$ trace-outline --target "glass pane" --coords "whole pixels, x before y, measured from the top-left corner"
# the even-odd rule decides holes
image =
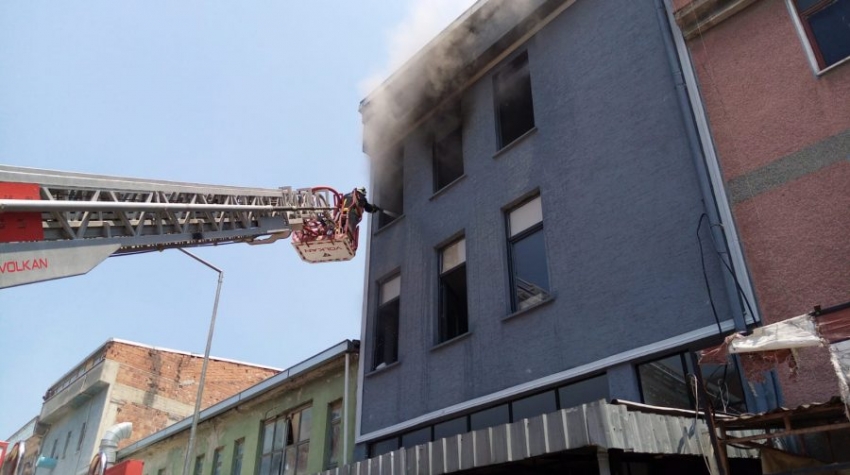
[[[276,452],[272,455],[271,462],[270,471],[270,475],[280,475],[282,466],[282,458],[283,452]]]
[[[244,452],[244,439],[241,439],[235,442],[234,447],[233,464],[232,475],[241,475],[242,464],[242,460]]]
[[[284,475],[294,475],[295,471],[296,463],[296,446],[288,446],[285,452],[285,458],[283,472]]]
[[[807,17],[808,21],[824,61],[824,68],[850,56],[850,1],[840,0]]]
[[[430,442],[431,436],[431,431],[430,427],[426,427],[421,429],[410,432],[406,434],[402,435],[401,442],[402,447],[408,448],[413,447],[417,445],[423,444]]]
[[[542,199],[538,196],[531,200],[511,211],[509,215],[509,235],[512,237],[533,226],[538,223],[542,222],[543,218],[542,213]]]
[[[222,449],[220,448],[214,451],[213,465],[213,469],[212,474],[215,475],[221,475],[222,453]]]
[[[549,285],[547,265],[543,232],[540,230],[513,243],[511,247],[514,278],[516,310],[522,309],[545,300],[548,296]]]
[[[378,442],[371,445],[370,457],[374,457],[399,449],[399,442],[397,437],[393,437],[393,438]]]
[[[795,0],[795,4],[796,4],[799,12],[803,12],[807,10],[823,0]]]
[[[206,455],[201,455],[196,458],[195,462],[194,471],[194,475],[201,475],[203,470],[203,466],[204,456]]]
[[[492,427],[510,422],[509,415],[508,404],[498,406],[475,413],[470,416],[470,422],[471,430],[477,430],[485,428]]]
[[[329,439],[329,456],[328,463],[329,467],[335,466],[339,463],[340,457],[340,442],[341,426],[339,422],[334,422],[331,427]]]
[[[266,454],[272,451],[272,445],[274,438],[275,421],[267,423],[264,427],[263,436],[263,448],[262,453]]]
[[[300,430],[300,435],[298,441],[305,441],[311,439],[312,421],[312,408],[307,408],[301,411]]]
[[[286,422],[285,419],[278,419],[275,424],[274,433],[274,439],[273,450],[280,450],[284,447],[285,435],[284,431],[285,431]]]
[[[559,394],[560,404],[562,409],[573,407],[601,399],[608,399],[609,395],[609,389],[607,377],[605,374],[581,381],[559,388]]]
[[[329,416],[329,421],[334,422],[340,420],[342,416],[342,401],[336,401],[330,405]]]
[[[441,269],[441,273],[444,273],[465,262],[466,258],[465,239],[461,239],[444,248],[442,252]]]
[[[638,366],[639,375],[643,399],[646,404],[684,409],[693,409],[689,395],[689,384],[686,378],[686,373],[682,363],[681,355],[677,354],[666,358]]]
[[[400,276],[396,276],[391,279],[385,282],[381,285],[381,289],[380,304],[385,303],[397,297],[399,297],[400,293]]]
[[[438,440],[440,439],[468,432],[466,415],[458,418],[439,423],[434,426],[434,440]]]
[[[517,421],[525,418],[529,418],[543,414],[548,414],[557,410],[555,391],[554,390],[527,397],[513,402],[512,407],[513,420]]]
[[[440,292],[439,341],[445,341],[468,332],[468,312],[467,297],[466,270],[465,265],[456,268],[440,278]]]
[[[300,475],[302,474],[306,474],[308,465],[309,449],[310,444],[307,442],[299,445],[297,449],[297,455],[296,474]]]
[[[261,458],[259,475],[270,475],[271,467],[271,455],[266,455]]]
[[[398,340],[399,300],[379,307],[376,324],[375,359],[373,366],[376,368],[382,364],[389,364],[397,361],[398,349]]]

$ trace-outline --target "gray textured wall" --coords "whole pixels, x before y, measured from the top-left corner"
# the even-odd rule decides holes
[[[401,272],[400,364],[363,378],[362,434],[436,410],[715,323],[703,283],[696,229],[703,205],[652,0],[580,0],[527,42],[537,131],[498,155],[491,74],[485,76],[463,94],[465,179],[433,198],[431,147],[427,126],[410,135],[404,142],[404,191],[405,217],[372,236],[368,313],[363,350],[367,372],[370,367],[378,280],[399,268]],[[511,312],[503,208],[536,188],[541,191],[551,287],[555,301],[518,317],[502,321]],[[470,337],[434,350],[438,260],[435,246],[461,230],[466,233]],[[707,255],[714,299],[722,321],[731,317],[717,259]],[[634,395],[634,379],[628,379],[624,393]]]

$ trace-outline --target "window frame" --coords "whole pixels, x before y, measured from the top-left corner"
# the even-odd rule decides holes
[[[193,472],[192,470],[193,475],[203,475],[204,462],[205,457],[205,453],[195,456],[195,462],[193,468]]]
[[[808,17],[821,11],[828,7],[831,0],[818,0],[815,5],[803,11],[800,11],[795,0],[786,0],[786,6],[788,10],[804,48],[808,60],[815,74],[819,76],[846,63],[850,62],[850,54],[841,59],[829,65],[826,65],[821,52],[819,44],[809,24]]]
[[[546,244],[542,196],[538,190],[505,207],[504,214],[506,233],[510,297],[510,310],[511,314],[524,311],[546,302],[552,299],[552,288],[548,252]],[[546,273],[547,287],[541,300],[521,308],[516,289],[515,245],[539,232],[541,233],[543,249],[546,266]],[[511,229],[511,214],[536,199],[540,199],[540,220],[513,235]]]
[[[437,300],[436,345],[444,343],[469,333],[469,307],[466,238],[462,231],[440,245],[437,250],[438,261],[437,284]],[[444,281],[449,276],[462,270],[463,272],[465,297],[464,302],[464,314],[458,318],[464,320],[458,324],[449,325],[449,315],[443,314],[446,310],[444,290],[451,286]],[[445,251],[461,243],[463,247],[462,260],[447,270],[443,270]],[[456,334],[448,331],[457,326],[461,328]]]
[[[379,366],[387,367],[396,363],[399,361],[401,307],[401,273],[397,271],[378,281],[377,286],[376,305],[374,314],[373,343],[372,352],[371,371],[380,370]],[[397,306],[395,318],[395,331],[394,338],[395,342],[394,357],[393,361],[385,361],[383,355],[381,356],[382,360],[378,362],[379,356],[379,341],[381,329],[382,315],[382,310],[391,306]],[[393,297],[383,301],[383,293],[386,285],[398,278],[398,294]]]
[[[262,460],[269,455],[269,472],[274,474],[275,470],[272,466],[276,453],[280,453],[280,460],[279,475],[285,475],[290,451],[294,454],[293,468],[291,474],[300,475],[308,472],[297,470],[301,460],[300,456],[302,447],[306,446],[309,460],[309,447],[312,437],[312,405],[307,405],[299,407],[265,420],[261,422],[256,471],[257,475],[264,475],[262,471]],[[272,423],[272,440],[269,453],[264,451],[266,428]],[[279,449],[275,447],[278,422],[284,422],[281,434],[283,438],[283,444]],[[307,439],[300,439],[304,432],[304,414],[310,410],[310,417],[308,423],[310,427]],[[298,418],[297,429],[293,428],[293,418],[296,414]],[[304,461],[305,468],[308,462]]]
[[[536,128],[537,124],[534,108],[534,95],[531,82],[530,67],[530,56],[527,48],[514,54],[502,64],[492,76],[493,86],[493,97],[497,144],[497,152],[506,149]],[[507,77],[508,73],[515,75],[523,69],[526,71],[522,75],[527,75],[528,87],[528,103],[530,107],[531,124],[528,128],[509,140],[505,140],[505,132],[502,119],[503,111],[502,106],[505,92],[503,88],[507,83],[516,88],[519,80],[515,77]],[[525,63],[517,67],[516,63]]]
[[[342,462],[343,464],[347,454],[342,454],[342,448],[339,441],[335,447],[333,443],[334,429],[340,430],[340,443],[344,435],[342,432],[343,429],[342,422],[344,410],[344,399],[339,399],[328,404],[328,411],[326,443],[325,470],[338,467]],[[338,449],[337,460],[332,460],[334,453],[334,448]],[[332,416],[338,405],[338,417]]]
[[[213,454],[211,475],[221,475],[221,470],[223,463],[223,456],[224,446],[220,446],[215,448]]]
[[[242,467],[245,451],[245,438],[243,437],[234,441],[233,446],[233,456],[231,462],[231,475],[241,475]]]
[[[433,176],[433,193],[436,194],[443,190],[464,176],[465,172],[463,146],[463,119],[461,106],[458,102],[458,105],[448,112],[442,114],[435,127],[431,139],[432,168]],[[441,170],[445,171],[441,164],[447,161],[438,159],[445,156],[441,151],[448,147],[441,147],[443,144],[450,143],[455,135],[457,135],[458,146],[457,155],[457,164],[460,172],[443,183],[441,180]]]

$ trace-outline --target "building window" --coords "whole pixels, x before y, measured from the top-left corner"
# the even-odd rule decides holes
[[[691,360],[691,353],[678,353],[657,360],[642,364],[637,366],[643,402],[647,404],[684,409],[694,409],[696,402],[693,392],[693,379],[694,370]],[[709,398],[713,408],[719,411],[734,413],[746,413],[746,404],[740,377],[735,362],[724,365],[700,365]]]
[[[306,473],[309,450],[309,444],[312,426],[311,408],[307,408],[266,422],[263,429],[262,446],[259,475],[298,475]]]
[[[328,446],[326,468],[333,468],[339,465],[340,461],[341,441],[342,402],[342,400],[329,404],[328,429]]]
[[[473,413],[470,416],[470,429],[474,431],[475,430],[483,429],[509,423],[511,423],[509,406],[507,403],[499,406],[494,407]]]
[[[76,452],[80,452],[83,444],[86,431],[86,422],[83,422],[79,436],[77,445],[76,450]]]
[[[535,127],[532,94],[527,52],[523,52],[507,64],[494,78],[495,101],[496,105],[499,145],[500,150],[530,130]]]
[[[463,416],[457,418],[442,422],[434,425],[434,439],[438,440],[442,438],[450,437],[464,433],[469,431],[467,417]]]
[[[194,466],[193,475],[201,475],[203,471],[203,464],[205,456],[205,454],[202,454],[196,457]]]
[[[559,403],[560,408],[563,409],[574,407],[602,399],[608,400],[609,396],[609,387],[606,373],[598,376],[593,377],[580,381],[572,383],[558,389]]]
[[[389,224],[404,213],[403,198],[403,150],[398,151],[379,161],[374,168],[375,170],[376,196],[373,203],[387,212],[378,213],[378,229],[382,228]]]
[[[511,404],[513,421],[518,421],[525,418],[531,418],[543,414],[551,413],[557,411],[557,402],[555,390],[552,390],[526,397],[512,402]]]
[[[63,460],[66,457],[68,448],[69,446],[72,435],[72,434],[70,430],[67,434],[63,448],[62,455]]]
[[[221,475],[222,462],[223,454],[223,447],[219,447],[215,449],[213,456],[212,475]]]
[[[157,470],[157,475],[165,475],[166,471],[165,467]]]
[[[536,196],[510,211],[508,217],[509,258],[511,277],[512,299],[512,311],[521,310],[545,300],[549,297],[549,279],[543,231],[542,210],[541,196]]]
[[[440,119],[439,129],[435,133],[432,153],[434,168],[434,191],[438,191],[461,177],[464,173],[462,143],[462,130],[460,112],[453,114],[447,114]]]
[[[234,442],[234,446],[232,466],[232,475],[241,475],[243,457],[244,455],[244,438],[240,438]]]
[[[51,452],[50,458],[55,459],[56,459],[57,455],[58,442],[58,438],[56,439],[54,439],[54,441]]]
[[[394,437],[371,444],[370,449],[370,457],[376,457],[390,452],[399,449],[399,441],[398,437]]]
[[[465,238],[461,238],[444,247],[440,252],[438,342],[443,342],[468,332],[468,315],[467,292]]]
[[[379,285],[379,302],[376,319],[376,331],[373,364],[373,369],[378,369],[397,361],[398,355],[399,317],[400,309],[400,276],[396,276]]]
[[[791,0],[796,12],[799,17],[811,48],[820,69],[825,69],[837,63],[850,56],[850,0]]]

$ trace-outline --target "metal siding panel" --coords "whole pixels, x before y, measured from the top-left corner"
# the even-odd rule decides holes
[[[552,453],[561,451],[567,449],[566,440],[566,417],[564,409],[544,416],[544,422],[546,431],[547,445],[547,452]]]
[[[443,450],[445,438],[435,442],[430,442],[428,445],[429,462],[431,474],[436,475],[441,475],[445,473],[444,468],[444,452]]]
[[[604,409],[597,403],[583,405],[583,409],[585,416],[585,420],[590,444],[595,446],[608,448],[608,435],[607,433]]]
[[[528,441],[530,457],[544,454],[547,452],[546,425],[544,419],[545,416],[541,415],[527,420]]]
[[[392,475],[392,470],[393,452],[389,452],[378,457],[379,462],[378,464],[381,475]]]
[[[510,436],[510,457],[512,461],[521,460],[528,457],[527,436],[526,420],[522,420],[508,425],[508,429]]]
[[[649,415],[644,413],[634,412],[637,430],[636,436],[640,438],[642,442],[642,453],[657,453],[658,447],[658,443],[652,432],[652,421]]]
[[[465,433],[460,440],[460,459],[459,464],[461,470],[469,469],[474,467],[474,441],[471,433]]]
[[[491,458],[494,464],[504,463],[510,461],[510,435],[507,425],[501,425],[496,427],[491,428],[490,434],[492,451],[492,456]]]
[[[583,406],[580,406],[566,410],[566,415],[567,449],[573,449],[583,447],[589,445],[589,439],[587,426]]]
[[[482,429],[473,432],[472,434],[474,450],[474,458],[473,465],[476,467],[480,467],[492,464],[490,437],[490,429]]]
[[[415,448],[409,448],[407,449],[403,449],[405,453],[404,468],[404,475],[416,475],[416,453]]]
[[[429,459],[428,448],[426,444],[422,444],[413,448],[416,454],[416,475],[430,475],[430,466]]]
[[[462,434],[444,439],[444,453],[445,469],[446,473],[451,473],[460,470],[460,441]]]

